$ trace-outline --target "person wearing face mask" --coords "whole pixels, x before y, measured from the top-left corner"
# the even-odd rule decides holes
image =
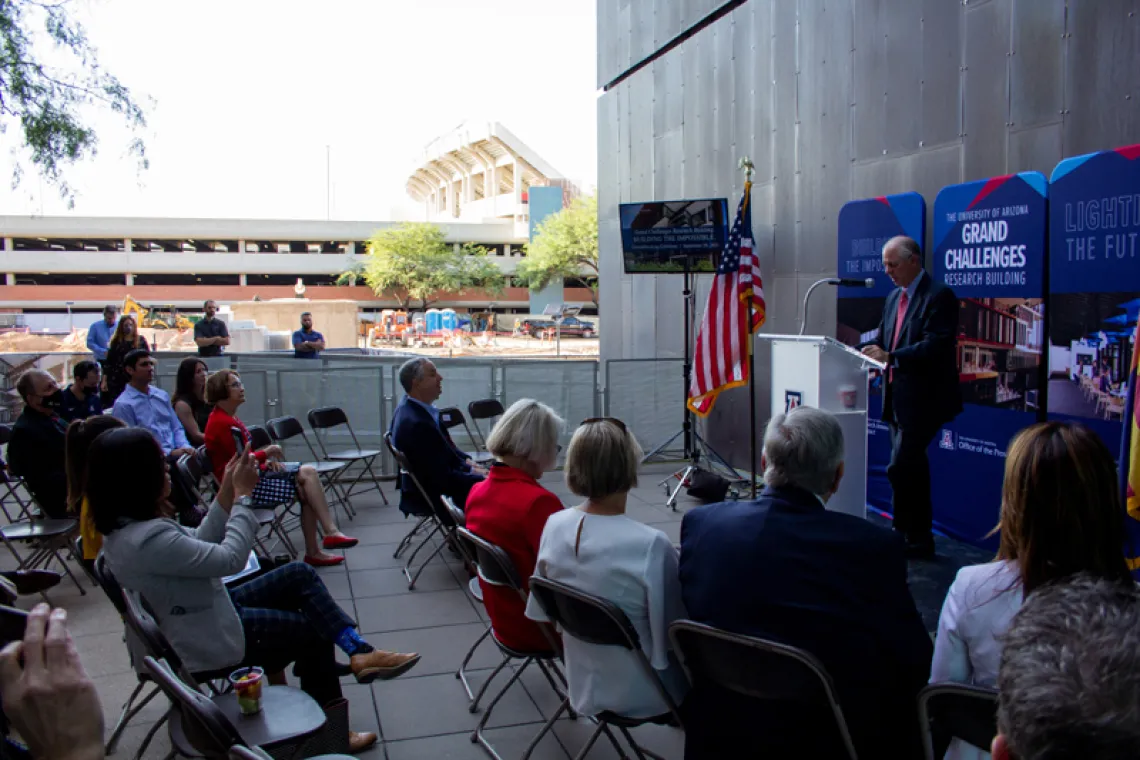
[[[907,585],[907,567],[903,536],[858,517],[826,510],[844,475],[844,434],[836,416],[816,408],[800,407],[770,420],[763,443],[764,490],[755,501],[728,502],[698,507],[687,512],[681,526],[680,581],[685,606],[692,620],[738,634],[757,636],[806,650],[819,660],[831,677],[858,756],[907,759],[923,756],[913,705],[930,669],[933,647]],[[821,731],[831,718],[803,706],[753,699],[699,682],[685,701],[686,758],[733,757],[743,745],[762,757],[846,757],[837,732]]]
[[[51,518],[67,518],[66,496],[65,441],[67,423],[60,415],[63,394],[56,380],[46,371],[35,369],[26,372],[19,377],[15,388],[26,405],[14,425],[8,448],[9,466],[12,473],[22,478],[43,512]]]
[[[103,413],[99,390],[100,378],[99,365],[93,361],[85,360],[76,364],[73,370],[73,382],[63,390],[60,417],[69,422],[86,419]]]

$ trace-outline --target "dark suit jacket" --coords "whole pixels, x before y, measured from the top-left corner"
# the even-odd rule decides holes
[[[12,473],[24,478],[26,484],[41,508],[49,516],[55,518],[67,517],[66,499],[65,438],[68,423],[57,415],[44,415],[29,407],[25,407],[13,426],[12,436],[8,445],[9,466]]]
[[[462,509],[472,485],[483,480],[481,475],[471,472],[466,463],[466,457],[454,444],[448,434],[441,429],[426,409],[405,397],[396,408],[390,429],[393,445],[407,456],[413,473],[431,497],[436,499],[440,494],[449,495]],[[426,515],[432,510],[423,500],[411,478],[402,477],[400,482],[401,496],[400,508],[405,514]]]
[[[891,352],[894,365],[893,381],[886,384],[883,409],[883,419],[905,428],[935,428],[951,420],[962,411],[957,362],[957,347],[959,302],[952,289],[925,273],[918,285],[907,312],[897,346],[891,351],[901,288],[897,288],[886,298],[877,339],[871,343]]]
[[[903,541],[889,530],[848,515],[826,511],[814,495],[796,488],[766,488],[755,502],[730,502],[699,507],[684,515],[681,534],[680,577],[685,605],[692,619],[728,631],[767,638],[804,649],[818,657],[831,675],[860,757],[921,757],[916,718],[916,695],[929,676],[933,647],[909,591]],[[686,758],[743,757],[838,757],[836,736],[818,728],[831,720],[796,706],[767,704],[698,684],[686,701]],[[742,746],[765,750],[743,753]]]

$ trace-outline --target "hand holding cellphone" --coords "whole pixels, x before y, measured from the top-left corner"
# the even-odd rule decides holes
[[[231,426],[231,431],[235,444],[237,454],[241,454],[246,447],[245,439],[241,429],[235,426]]]

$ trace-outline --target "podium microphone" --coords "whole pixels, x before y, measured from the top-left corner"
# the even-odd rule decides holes
[[[841,278],[824,278],[813,283],[809,288],[805,296],[802,309],[802,319],[799,334],[803,335],[806,329],[806,319],[809,300],[813,292],[818,286],[826,284],[835,286],[858,287],[864,287],[869,289],[875,287],[875,280],[872,278],[861,279]]]

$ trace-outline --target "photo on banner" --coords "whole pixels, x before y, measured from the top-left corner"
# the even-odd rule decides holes
[[[1047,181],[1038,171],[949,186],[940,191],[934,205],[934,278],[952,288],[960,303],[957,348],[958,368],[964,411],[939,431],[929,451],[935,527],[960,540],[993,549],[997,538],[985,538],[998,522],[1007,445],[1017,432],[1037,421],[1044,403],[1046,234],[1048,221]]]
[[[1129,369],[1135,349],[1134,340],[1140,309],[1140,145],[1065,159],[1054,169],[1051,185],[1052,214],[1050,220],[1050,304],[1048,410],[1050,417],[1078,420],[1096,430],[1115,457],[1119,457]]]
[[[836,338],[849,346],[860,346],[876,338],[886,297],[895,286],[883,271],[881,255],[883,245],[892,237],[906,235],[923,244],[926,230],[926,200],[915,191],[901,194],[853,201],[844,204],[838,218],[838,277],[860,279],[873,278],[874,288],[839,287]],[[882,420],[883,396],[880,377],[871,382],[868,395],[867,501],[870,506],[890,514],[892,491],[885,472],[890,460],[889,428]]]

